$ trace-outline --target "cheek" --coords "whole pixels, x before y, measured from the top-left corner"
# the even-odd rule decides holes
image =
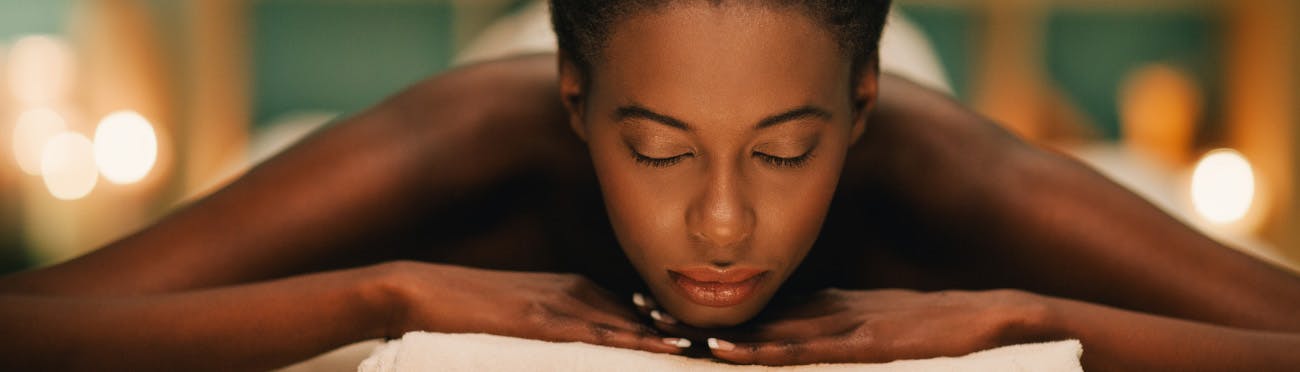
[[[755,193],[755,205],[758,218],[755,234],[755,248],[765,250],[764,254],[774,260],[780,260],[788,271],[792,271],[807,253],[819,235],[826,214],[838,183],[840,161],[833,164],[821,164],[800,173],[799,177],[785,177],[775,180],[762,190]]]
[[[779,170],[769,169],[762,171],[771,174],[763,176],[762,188],[755,191],[752,195],[759,217],[758,232],[771,239],[792,242],[806,242],[808,247],[816,239],[839,182],[848,146],[848,135],[846,131],[827,134],[814,154],[814,158],[804,168],[792,170]]]
[[[601,187],[611,225],[619,242],[631,261],[639,267],[650,263],[662,261],[671,256],[677,256],[673,249],[685,249],[686,245],[678,243],[679,237],[685,237],[683,218],[685,211],[684,198],[679,195],[682,180],[656,176],[631,160],[629,152],[614,140],[594,140],[590,143],[593,162]]]

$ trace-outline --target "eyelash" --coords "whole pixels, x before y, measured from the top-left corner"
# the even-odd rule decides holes
[[[798,168],[804,166],[812,156],[812,150],[806,153],[797,157],[789,158],[779,157],[757,152],[754,153],[754,156],[771,165],[779,167],[792,168]]]
[[[791,158],[779,157],[757,152],[753,153],[755,157],[773,166],[788,168],[798,168],[807,164],[808,160],[812,158],[812,152],[810,151],[802,155]],[[653,167],[668,167],[676,164],[688,157],[693,157],[694,153],[687,153],[667,158],[657,158],[649,157],[633,151],[632,154],[637,163]]]
[[[637,163],[653,167],[666,167],[674,165],[687,157],[693,157],[693,153],[687,153],[667,158],[657,158],[649,157],[633,151],[632,154]]]

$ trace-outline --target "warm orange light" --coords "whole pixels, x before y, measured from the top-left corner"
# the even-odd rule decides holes
[[[75,200],[86,196],[95,188],[98,178],[98,171],[95,164],[93,145],[90,140],[81,134],[70,132],[64,132],[56,135],[47,142],[42,152],[41,167],[43,180],[48,190],[54,197],[64,200]]]
[[[19,115],[12,132],[12,149],[14,157],[22,171],[31,175],[41,175],[41,158],[43,149],[47,142],[56,135],[66,130],[67,125],[63,117],[56,111],[46,108],[40,108],[25,111]]]
[[[1193,154],[1192,147],[1197,124],[1201,114],[1201,92],[1194,78],[1184,71],[1164,64],[1151,64],[1135,70],[1126,77],[1119,93],[1119,110],[1124,144],[1132,148],[1172,166],[1182,167],[1189,163]]]
[[[29,106],[48,105],[63,99],[71,81],[74,65],[72,49],[60,38],[44,35],[24,36],[17,40],[10,51],[7,75],[12,94],[21,104]]]

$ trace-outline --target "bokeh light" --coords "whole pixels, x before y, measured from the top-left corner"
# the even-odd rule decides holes
[[[93,145],[89,139],[80,134],[72,132],[63,132],[50,139],[45,145],[42,153],[41,166],[43,180],[48,190],[54,197],[64,200],[76,200],[88,195],[94,188],[98,179],[98,171],[95,164]]]
[[[1191,185],[1191,195],[1194,208],[1204,219],[1217,224],[1231,224],[1242,220],[1250,209],[1255,196],[1255,185],[1254,172],[1249,162],[1239,152],[1229,149],[1219,149],[1207,153],[1198,163],[1193,171]]]
[[[33,35],[20,38],[13,45],[10,51],[7,75],[11,91],[19,103],[26,105],[46,105],[61,100],[64,96],[72,79],[73,65],[72,49],[62,39],[45,35]]]
[[[1128,75],[1121,87],[1118,104],[1124,143],[1131,148],[1142,151],[1146,155],[1154,156],[1172,166],[1185,166],[1191,161],[1194,138],[1202,110],[1202,93],[1195,79],[1188,73],[1180,69],[1162,64],[1150,64],[1135,70]]]
[[[137,182],[144,178],[156,164],[158,148],[154,128],[144,117],[133,111],[119,111],[109,115],[100,121],[94,135],[94,160],[99,170],[108,181],[118,184],[127,184]]]
[[[39,108],[26,111],[19,115],[12,133],[12,146],[14,158],[23,172],[32,175],[41,175],[41,158],[44,146],[51,138],[67,129],[67,123],[61,115],[52,109],[44,108]]]

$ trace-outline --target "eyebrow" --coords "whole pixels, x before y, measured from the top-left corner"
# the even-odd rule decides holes
[[[692,126],[681,120],[668,115],[662,114],[636,104],[619,107],[615,112],[614,119],[619,122],[629,119],[645,119],[686,131],[692,131]],[[832,116],[828,110],[810,105],[805,105],[778,114],[772,115],[761,120],[755,125],[754,130],[762,129],[797,120],[812,118],[824,120],[829,120]]]

